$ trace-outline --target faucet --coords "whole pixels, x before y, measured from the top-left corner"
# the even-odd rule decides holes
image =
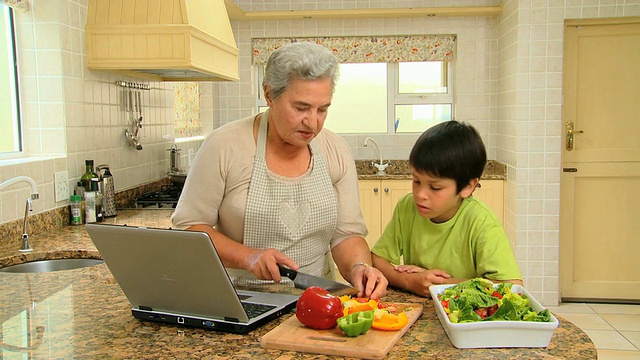
[[[33,251],[33,249],[29,246],[27,230],[28,216],[30,211],[32,211],[31,200],[35,200],[39,198],[35,181],[29,177],[25,176],[18,176],[0,183],[0,190],[2,190],[17,183],[22,182],[26,182],[30,185],[31,189],[31,194],[29,198],[27,198],[26,203],[24,219],[23,224],[23,234],[21,240],[22,245],[19,251],[24,253]]]
[[[385,173],[385,169],[391,164],[389,160],[385,165],[383,162],[382,154],[380,149],[376,142],[371,138],[367,137],[364,142],[364,146],[367,147],[369,141],[373,143],[377,149],[379,154],[380,162],[378,163],[372,162],[371,165],[372,166],[376,167],[378,170],[378,175],[384,175]]]

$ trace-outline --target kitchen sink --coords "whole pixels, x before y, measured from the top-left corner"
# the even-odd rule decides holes
[[[0,272],[21,273],[34,273],[49,272],[74,269],[92,266],[102,264],[103,260],[98,259],[76,258],[70,259],[54,259],[37,261],[13,265],[1,268],[0,267]]]

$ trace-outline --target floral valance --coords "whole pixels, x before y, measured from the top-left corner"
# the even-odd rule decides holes
[[[29,10],[29,0],[0,0],[0,4],[5,5],[15,10],[19,11],[24,12]]]
[[[450,61],[454,59],[456,35],[410,35],[406,36],[365,36],[287,38],[252,38],[253,63],[264,65],[273,51],[286,44],[294,42],[314,42],[330,49],[338,59],[340,63],[358,63],[381,62],[385,63],[419,61]]]

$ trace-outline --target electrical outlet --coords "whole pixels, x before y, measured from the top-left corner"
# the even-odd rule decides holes
[[[66,170],[61,172],[56,172],[54,181],[55,195],[55,202],[58,202],[70,199],[70,193],[69,186],[68,173]]]
[[[188,156],[188,163],[189,167],[191,167],[193,160],[195,156],[195,152],[194,149],[189,149]]]

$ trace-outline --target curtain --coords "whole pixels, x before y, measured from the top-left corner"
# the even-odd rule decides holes
[[[252,60],[254,64],[264,65],[273,51],[286,44],[293,42],[314,42],[330,49],[338,59],[340,63],[357,63],[380,62],[386,63],[420,61],[450,61],[454,59],[456,40],[456,35],[411,35],[402,36],[318,37],[296,38],[252,38]]]
[[[176,82],[174,85],[174,137],[190,137],[204,134],[200,119],[200,88],[198,82]]]
[[[29,0],[0,0],[0,4],[5,5],[17,11],[25,12],[29,10]]]

